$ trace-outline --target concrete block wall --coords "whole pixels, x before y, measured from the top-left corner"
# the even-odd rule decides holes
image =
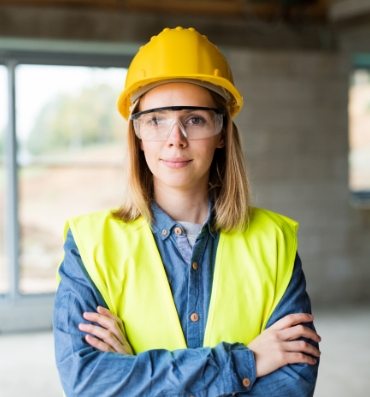
[[[235,79],[245,98],[245,109],[236,122],[242,135],[249,168],[252,187],[252,199],[255,205],[269,208],[283,213],[300,221],[299,250],[308,282],[308,289],[314,304],[340,304],[370,299],[370,225],[368,212],[351,207],[347,181],[348,134],[347,130],[348,60],[337,53],[286,51],[262,51],[235,50],[227,52],[232,65]]]

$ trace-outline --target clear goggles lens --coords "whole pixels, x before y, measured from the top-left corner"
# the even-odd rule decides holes
[[[224,112],[218,109],[205,107],[183,106],[172,106],[152,109],[139,112],[132,114],[130,118],[133,122],[134,129],[137,137],[145,141],[166,141],[176,124],[185,138],[189,140],[197,140],[211,137],[220,133],[222,129]]]

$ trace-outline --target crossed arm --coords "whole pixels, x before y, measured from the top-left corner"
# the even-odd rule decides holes
[[[253,352],[255,357],[256,373],[257,378],[267,375],[284,366],[290,364],[302,364],[315,365],[320,355],[319,349],[301,338],[309,339],[317,343],[321,340],[320,336],[312,329],[303,325],[305,323],[309,323],[313,321],[313,316],[308,313],[298,313],[287,315],[265,330],[247,346]],[[79,323],[79,329],[86,334],[85,339],[89,345],[102,352],[114,352],[122,354],[133,354],[132,349],[127,340],[121,320],[107,309],[99,305],[96,312],[85,312],[82,317],[90,323]]]
[[[209,397],[234,394],[257,396],[312,396],[316,380],[319,352],[317,344],[320,338],[313,328],[309,302],[305,289],[304,277],[299,262],[296,267],[294,278],[281,302],[273,314],[265,331],[248,345],[222,343],[211,349],[207,348],[185,349],[172,352],[164,350],[154,350],[134,355],[125,335],[121,321],[104,307],[105,303],[87,276],[72,237],[68,237],[65,260],[61,267],[61,282],[57,293],[54,316],[54,326],[57,363],[64,389],[68,397],[77,396],[187,396],[191,395]],[[247,378],[250,384],[242,383]]]

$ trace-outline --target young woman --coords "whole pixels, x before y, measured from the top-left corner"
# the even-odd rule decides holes
[[[54,324],[56,360],[66,396],[205,396],[209,397],[239,395],[264,396],[312,396],[317,376],[320,337],[315,330],[300,260],[297,253],[296,222],[279,214],[250,207],[247,180],[238,132],[232,120],[242,106],[242,98],[234,84],[227,61],[216,47],[194,29],[166,29],[140,49],[130,65],[125,86],[118,103],[121,114],[130,120],[128,130],[127,192],[120,210],[100,212],[71,219],[67,224],[64,260],[59,269],[60,282],[55,301]]]

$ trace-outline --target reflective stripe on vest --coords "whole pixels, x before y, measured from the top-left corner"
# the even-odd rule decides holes
[[[106,211],[78,217],[70,220],[65,227],[71,229],[85,267],[95,286],[100,292],[109,309],[123,320],[128,339],[136,353],[152,349],[164,349],[173,350],[187,347],[164,267],[149,225],[142,217],[128,224],[113,217],[110,212]],[[213,283],[203,346],[214,346],[223,341],[231,343],[238,342],[247,344],[264,329],[270,316],[286,290],[292,274],[297,247],[297,223],[281,215],[261,209],[252,209],[248,228],[242,232],[221,232],[216,255]]]

